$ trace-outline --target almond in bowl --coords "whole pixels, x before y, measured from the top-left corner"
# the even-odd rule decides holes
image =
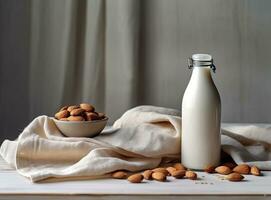
[[[66,106],[62,107],[55,115],[53,119],[55,123],[58,128],[65,136],[72,137],[93,137],[99,134],[105,127],[107,123],[108,119],[104,113],[99,113],[95,111],[95,107],[90,104],[86,103],[81,103],[80,105],[76,105]]]

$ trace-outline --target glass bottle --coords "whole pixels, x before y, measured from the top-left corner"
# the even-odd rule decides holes
[[[219,165],[220,159],[220,151],[221,141],[220,132],[221,110],[221,102],[219,93],[215,85],[211,75],[211,71],[215,71],[215,65],[214,67],[212,56],[207,54],[194,54],[189,60],[189,68],[193,68],[192,75],[183,97],[182,104],[182,131],[181,156],[182,164],[188,168],[202,170],[209,165],[215,166]]]

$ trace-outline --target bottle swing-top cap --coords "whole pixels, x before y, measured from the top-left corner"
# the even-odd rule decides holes
[[[215,74],[215,72],[216,68],[214,64],[213,65],[213,60],[211,55],[207,54],[193,54],[191,58],[188,59],[188,67],[190,70],[193,66],[200,67],[205,67],[210,66],[210,67]]]

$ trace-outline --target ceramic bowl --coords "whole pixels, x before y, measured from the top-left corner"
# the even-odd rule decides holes
[[[107,123],[108,119],[107,117],[105,118],[100,120],[90,121],[61,121],[54,118],[53,119],[55,123],[58,128],[65,136],[72,137],[93,137],[98,135],[105,127]]]

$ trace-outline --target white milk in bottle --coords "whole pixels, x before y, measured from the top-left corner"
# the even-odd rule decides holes
[[[190,60],[189,68],[193,68],[192,76],[183,96],[182,105],[182,133],[181,156],[182,164],[188,168],[202,170],[208,165],[217,166],[220,161],[220,146],[221,142],[220,135],[221,104],[219,93],[212,79],[211,72],[216,70],[213,64],[212,56],[207,54],[194,54]]]

